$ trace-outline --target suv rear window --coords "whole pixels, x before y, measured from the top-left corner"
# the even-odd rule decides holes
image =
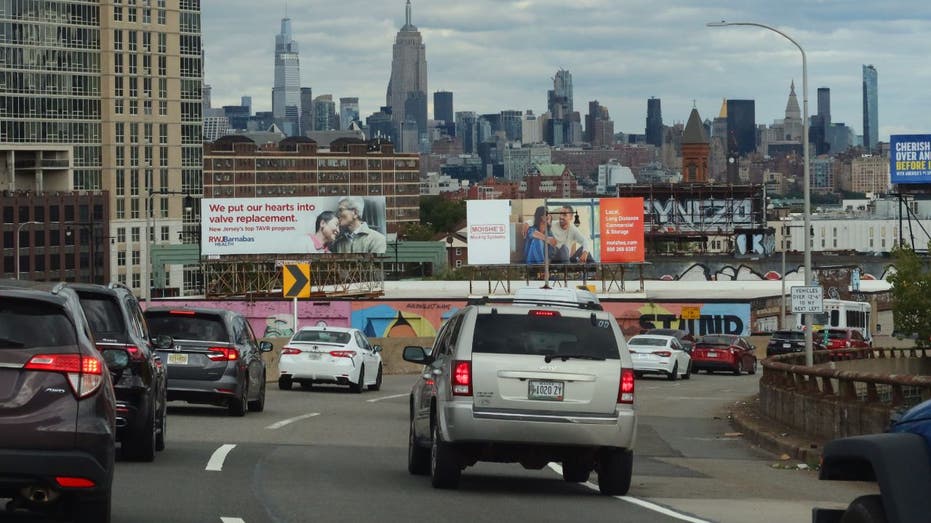
[[[350,334],[345,332],[319,331],[300,331],[292,337],[292,341],[305,342],[335,343],[344,344],[349,343],[351,338]]]
[[[600,320],[593,325],[590,318],[570,317],[551,318],[517,314],[481,314],[477,316],[473,339],[472,351],[478,353],[538,355],[580,354],[593,357],[609,359],[619,359],[619,346],[609,322]]]
[[[190,313],[176,314],[168,312],[147,312],[145,316],[152,336],[167,335],[175,339],[201,341],[214,341],[226,343],[232,342],[221,317],[215,315]]]
[[[79,293],[81,304],[95,337],[105,334],[116,334],[126,332],[125,323],[116,297],[112,296],[94,293]]]
[[[0,302],[0,350],[42,347],[73,346],[77,345],[74,327],[62,310],[52,305],[27,300],[3,299]]]

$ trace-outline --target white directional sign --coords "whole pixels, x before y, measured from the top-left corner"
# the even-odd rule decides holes
[[[823,289],[819,286],[796,286],[791,288],[791,310],[793,314],[798,313],[823,313]]]

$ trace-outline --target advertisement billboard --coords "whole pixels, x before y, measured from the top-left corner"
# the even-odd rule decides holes
[[[516,264],[544,264],[544,256],[548,256],[550,264],[571,263],[595,263],[600,259],[599,204],[599,199],[526,199],[511,201],[510,227],[512,234],[510,262]]]
[[[468,265],[493,265],[509,263],[509,246],[511,242],[511,232],[508,223],[508,217],[510,213],[510,200],[471,200],[467,202]]]
[[[601,255],[603,263],[641,263],[645,261],[644,230],[644,197],[630,197],[628,198],[605,198],[600,200],[601,236]]]
[[[931,135],[926,134],[922,135],[890,135],[890,174],[892,184],[926,184],[931,183]]]
[[[383,255],[386,251],[386,203],[384,197],[341,196],[337,197],[303,197],[203,199],[201,205],[201,255],[288,254],[363,253]]]

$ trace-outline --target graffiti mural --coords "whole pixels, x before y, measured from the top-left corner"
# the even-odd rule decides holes
[[[433,337],[444,321],[465,305],[465,301],[385,301],[376,303],[368,302],[356,302],[352,304],[351,326],[360,330],[370,337]]]
[[[675,328],[685,330],[696,336],[708,334],[726,334],[749,335],[751,323],[750,303],[663,303],[641,302],[602,302],[603,307],[614,315],[626,336],[634,335],[646,328]],[[680,315],[684,306],[700,307],[700,317],[696,320],[683,320]]]

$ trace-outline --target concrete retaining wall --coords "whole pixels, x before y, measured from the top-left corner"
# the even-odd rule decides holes
[[[760,409],[765,416],[795,429],[813,438],[824,441],[842,437],[883,432],[888,428],[890,411],[888,407],[851,401],[843,401],[814,394],[780,388],[761,382],[760,387]]]

